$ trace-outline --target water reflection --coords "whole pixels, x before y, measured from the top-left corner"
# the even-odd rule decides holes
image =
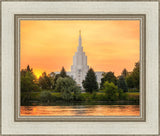
[[[78,105],[74,106],[21,106],[21,116],[139,116],[140,114],[139,105]]]

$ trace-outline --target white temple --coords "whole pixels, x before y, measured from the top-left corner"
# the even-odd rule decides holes
[[[82,86],[82,82],[85,78],[87,71],[88,73],[89,67],[87,64],[87,55],[86,57],[85,52],[83,52],[82,42],[81,35],[81,30],[79,33],[79,44],[77,49],[77,53],[76,51],[75,56],[73,56],[73,65],[71,67],[71,73],[74,80],[76,81],[78,85]]]
[[[82,81],[84,80],[87,73],[89,69],[89,66],[87,64],[87,56],[86,56],[84,51],[83,50],[82,44],[81,31],[79,31],[79,44],[77,48],[77,52],[75,52],[75,55],[73,57],[73,65],[71,67],[71,72],[67,72],[67,75],[71,76],[77,83],[78,85],[82,87]],[[102,77],[102,73],[104,72],[98,71],[96,72],[95,70],[95,72],[97,79],[98,84],[100,85],[101,79]],[[61,72],[55,72],[57,74]]]

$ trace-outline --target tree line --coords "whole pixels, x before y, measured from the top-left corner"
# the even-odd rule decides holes
[[[63,100],[68,101],[73,100],[75,101],[80,99],[80,96],[82,88],[80,88],[72,78],[66,74],[65,68],[63,66],[61,71],[58,75],[53,72],[49,74],[45,72],[43,72],[41,76],[37,79],[33,72],[33,69],[28,65],[26,69],[22,69],[21,72],[21,92],[27,94],[22,96],[21,97],[21,102],[29,100],[31,96],[31,92],[41,92],[41,97],[44,101],[46,97],[47,99],[51,97],[51,95],[50,91],[58,92],[60,93]],[[82,83],[83,87],[83,88],[87,93],[92,94],[100,91],[104,93],[106,95],[106,99],[109,100],[117,100],[122,98],[125,96],[124,93],[128,92],[128,89],[133,90],[139,91],[139,62],[137,62],[133,70],[134,71],[128,72],[125,68],[122,72],[120,76],[116,77],[113,72],[109,72],[103,73],[100,86],[98,86],[96,75],[93,69],[91,67],[88,71],[85,78]]]
[[[122,89],[124,93],[125,92],[128,92],[128,89],[136,89],[138,92],[139,88],[139,79],[140,75],[138,74],[140,74],[139,70],[140,68],[139,63],[138,61],[135,65],[135,66],[132,72],[128,72],[125,68],[122,72],[120,76],[116,77],[114,74],[114,72],[107,72],[102,74],[102,77],[100,85],[100,89],[102,90],[104,89],[106,84],[105,84],[106,82],[111,83],[113,84],[111,85],[114,85],[118,87],[118,89]],[[88,92],[92,93],[94,91],[98,91],[99,87],[98,89],[98,84],[96,79],[96,75],[93,69],[91,68],[90,67],[89,71],[88,71],[84,81],[82,83],[84,88],[86,92]]]

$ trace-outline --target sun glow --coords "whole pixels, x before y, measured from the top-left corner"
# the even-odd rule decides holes
[[[47,73],[60,71],[63,65],[66,71],[70,71],[73,62],[73,58],[72,58],[77,50],[79,34],[79,29],[81,29],[82,43],[83,49],[87,56],[88,65],[96,71],[105,71],[103,72],[113,71],[116,76],[120,75],[124,68],[131,72],[134,67],[135,63],[139,61],[140,33],[140,21],[138,20],[90,20],[71,20],[73,21],[65,20],[21,20],[20,27],[21,41],[21,69],[25,69],[29,63],[32,69],[36,69],[35,73],[38,78],[45,70]]]
[[[43,72],[43,70],[37,69],[33,69],[33,71],[35,75],[37,78],[38,80],[40,76],[41,76]]]

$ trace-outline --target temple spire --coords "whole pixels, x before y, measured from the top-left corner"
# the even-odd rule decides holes
[[[81,30],[79,30],[79,35],[81,38]]]
[[[82,46],[82,42],[81,35],[81,30],[79,30],[79,46]]]

